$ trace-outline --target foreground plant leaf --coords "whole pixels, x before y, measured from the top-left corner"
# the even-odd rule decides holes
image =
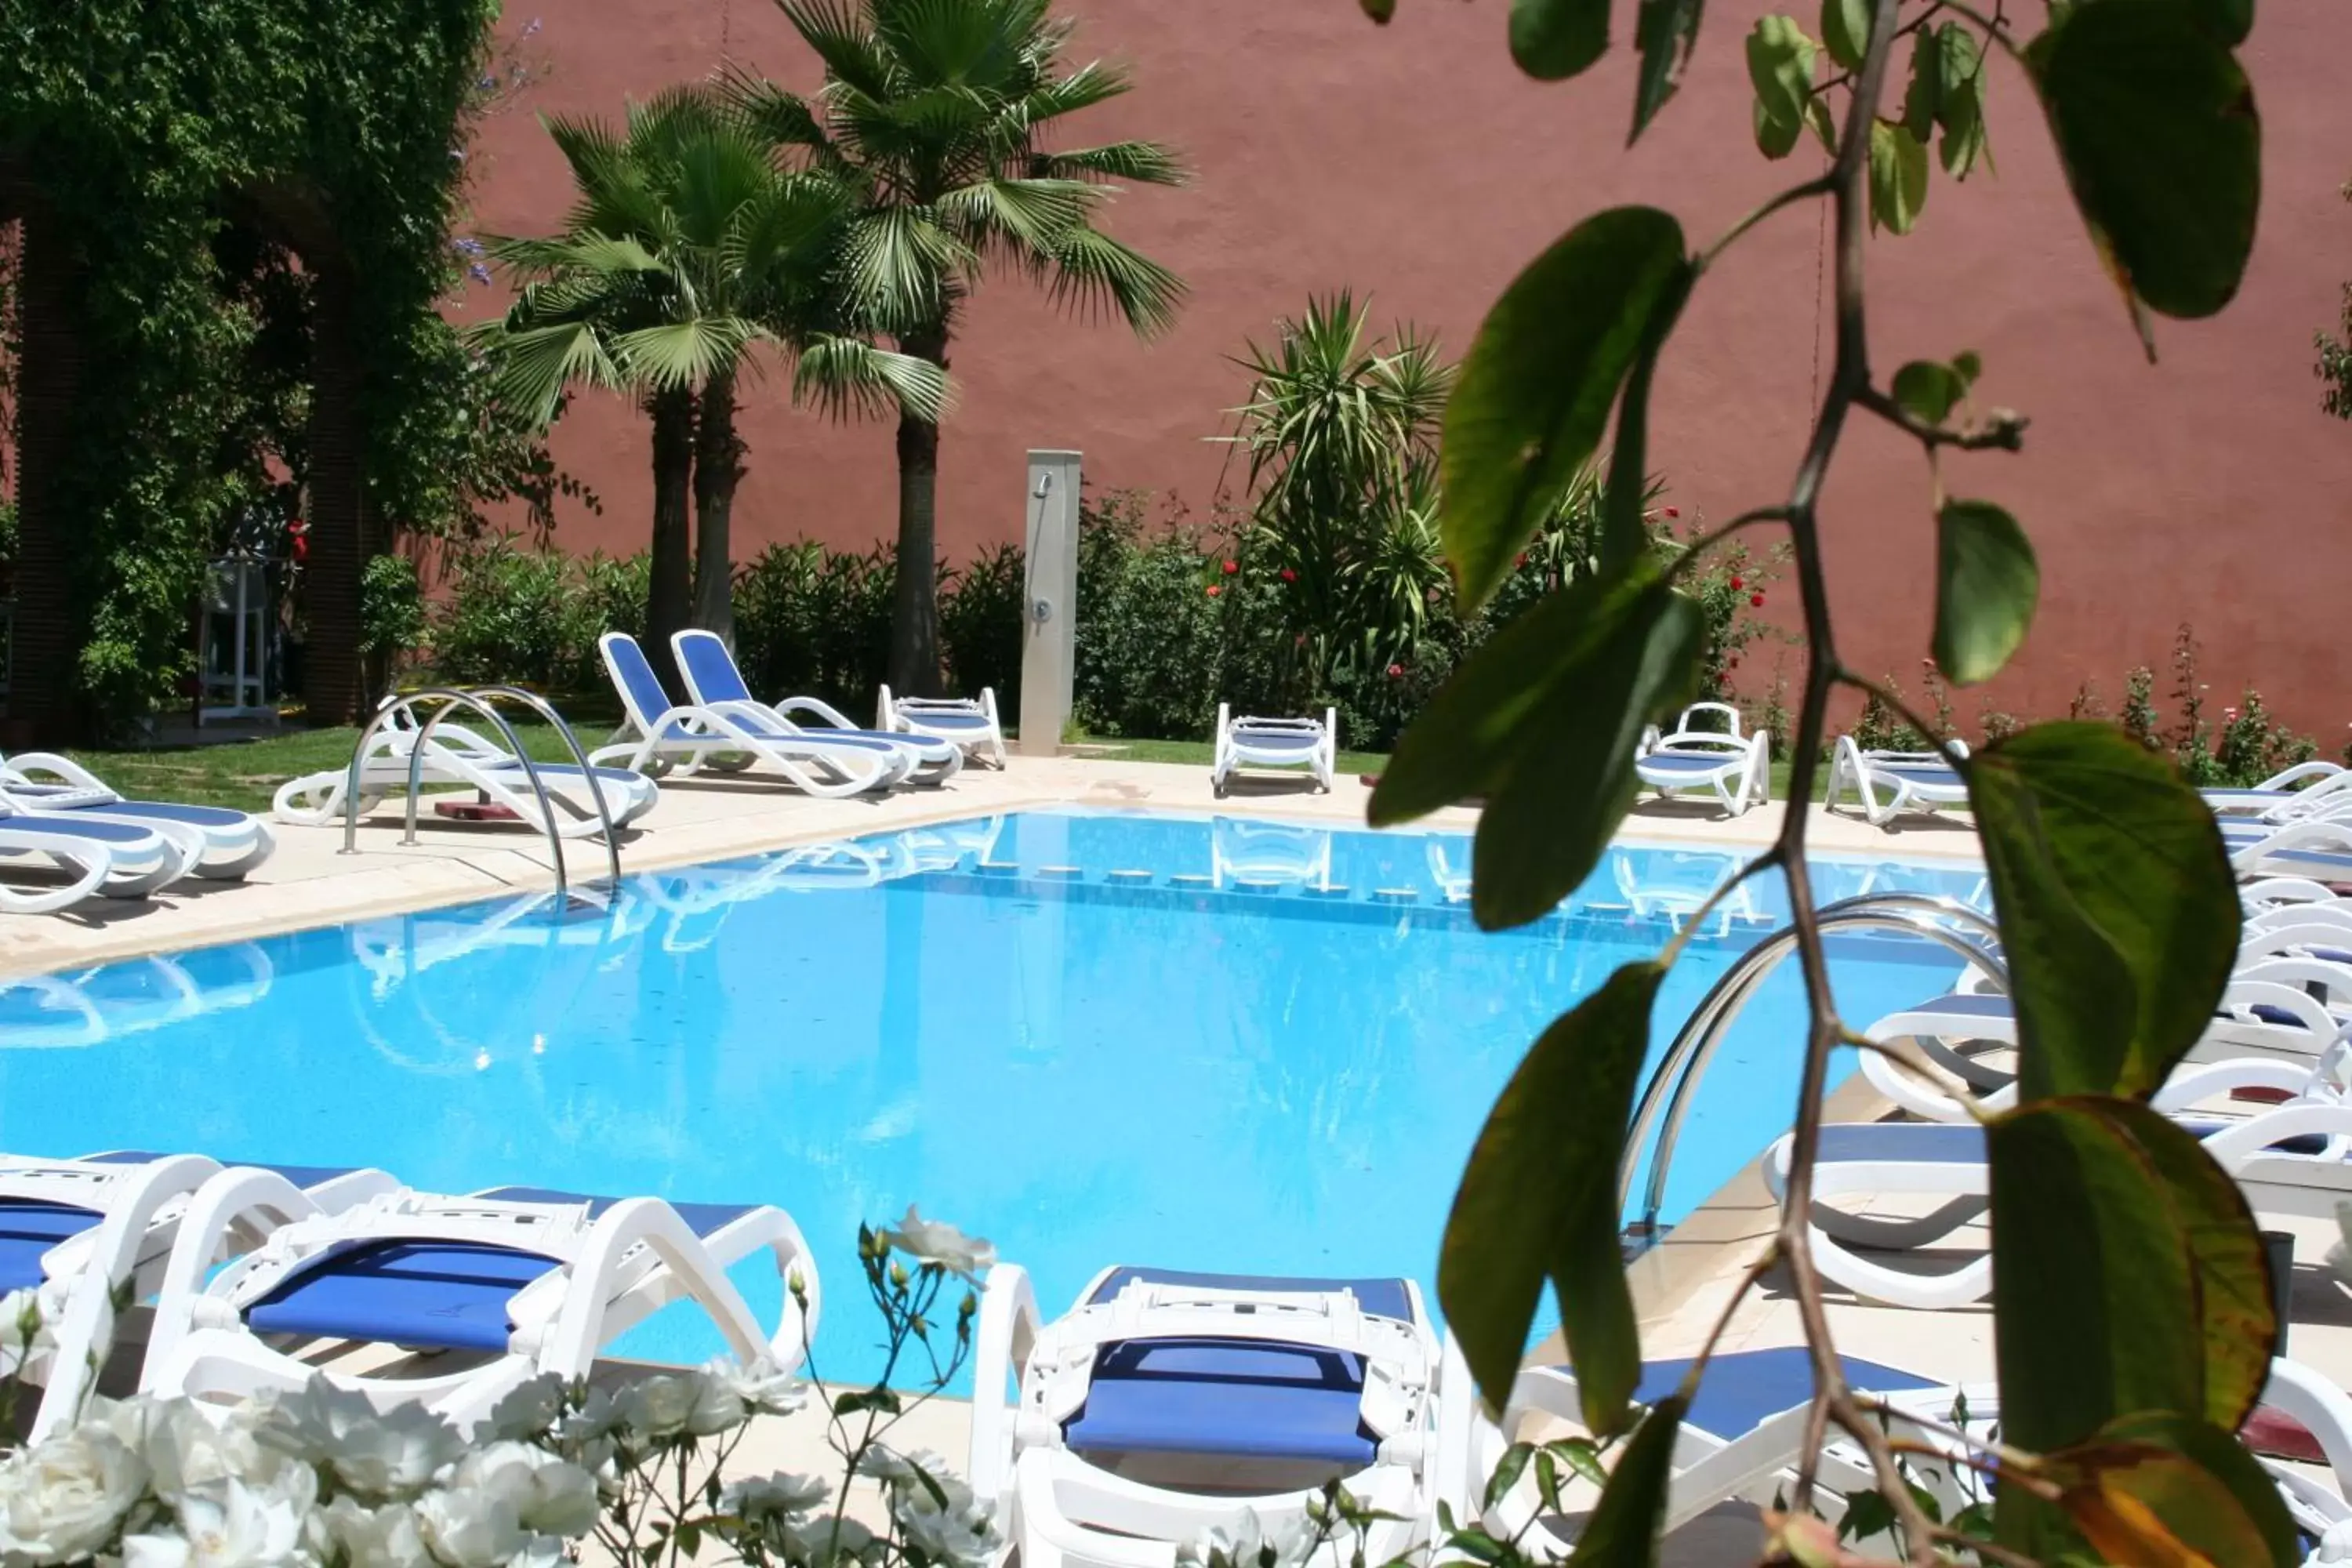
[[[2211,315],[2234,297],[2252,245],[2260,192],[2260,123],[2251,88],[2236,59],[2188,0],[2081,5],[2030,47],[2028,54],[2074,198],[2125,289],[2158,312],[2185,319]]]
[[[2042,1101],[1994,1119],[1987,1126],[1997,1344],[2004,1439],[2025,1450],[2049,1453],[2086,1442],[2122,1415],[2158,1410],[2233,1431],[2262,1388],[2276,1329],[2260,1235],[2239,1191],[2184,1129],[2137,1102],[2088,1096]],[[2042,1552],[2058,1524],[2054,1511],[2021,1487],[2001,1490],[1997,1513],[2005,1542]]]
[[[1579,225],[1521,273],[1489,312],[1464,363],[1446,409],[1443,433],[1441,532],[1466,613],[1484,602],[1597,447],[1611,409],[1653,319],[1686,267],[1682,232],[1673,216],[1651,207],[1604,210]]]
[[[1873,228],[1883,227],[1899,236],[1910,233],[1927,199],[1928,178],[1927,148],[1899,122],[1874,119],[1870,130],[1868,184]]]
[[[1621,577],[1592,577],[1552,595],[1514,620],[1458,668],[1402,739],[1370,805],[1373,826],[1392,826],[1457,800],[1482,795],[1486,801],[1474,840],[1472,910],[1480,926],[1492,930],[1524,922],[1548,912],[1589,875],[1631,803],[1636,786],[1632,758],[1642,728],[1695,693],[1705,624],[1696,605],[1668,586],[1654,558],[1644,558]]]
[[[1636,97],[1629,144],[1637,140],[1657,112],[1676,91],[1699,33],[1704,0],[1642,0],[1637,15],[1635,41],[1640,58]]]
[[[1687,1403],[1677,1394],[1654,1405],[1621,1455],[1600,1500],[1585,1523],[1569,1562],[1570,1568],[1617,1568],[1622,1565],[1655,1563],[1657,1542],[1668,1499],[1675,1446]]]
[[[1652,547],[1644,506],[1650,493],[1647,468],[1647,415],[1651,386],[1658,359],[1697,275],[1694,265],[1683,262],[1652,313],[1626,384],[1617,424],[1603,501],[1603,522],[1600,559],[1603,572],[1622,570]]]
[[[1546,1277],[1555,1287],[1586,1425],[1595,1435],[1611,1436],[1624,1426],[1640,1372],[1639,1337],[1620,1249],[1618,1173],[1634,1094],[1649,1044],[1649,1017],[1664,966],[1649,961],[1620,967],[1600,989],[1548,1027],[1526,1055],[1491,1110],[1472,1152],[1445,1227],[1437,1281],[1445,1315],[1488,1405],[1502,1409],[1519,1368]]]
[[[2302,1560],[2294,1525],[2271,1478],[2228,1430],[2169,1412],[2126,1415],[2102,1428],[2091,1442],[2049,1456],[2049,1474],[2063,1489],[2059,1506],[2089,1544],[2109,1562],[2217,1567],[2266,1563],[2287,1568]]]
[[[1817,102],[1811,92],[1817,46],[1790,16],[1769,14],[1759,19],[1746,42],[1746,57],[1754,96],[1754,132],[1759,147],[1769,159],[1780,159],[1793,150]]]
[[[1514,60],[1526,74],[1542,80],[1559,80],[1579,74],[1599,59],[1607,50],[1610,0],[1513,0],[1509,18],[1509,42]]]
[[[1969,790],[2009,959],[2020,1035],[2020,1087],[2026,1100],[2074,1092],[2143,1097],[2153,1090],[2211,1022],[2239,943],[2239,910],[2233,876],[2211,811],[2168,763],[2109,725],[2057,721],[2035,726],[1987,746],[1968,765]]]
[[[2034,550],[2021,528],[2005,510],[1984,500],[1952,500],[1944,503],[1937,515],[1937,592],[1932,649],[1937,665],[1956,687],[1979,683],[1997,674],[2024,642],[2038,602],[2039,576]]]

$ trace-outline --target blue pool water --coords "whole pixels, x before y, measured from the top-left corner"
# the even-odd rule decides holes
[[[631,879],[610,910],[562,914],[539,897],[397,917],[17,983],[0,991],[0,1148],[54,1156],[116,1147],[203,1150],[226,1159],[381,1165],[415,1185],[458,1192],[499,1184],[782,1205],[798,1218],[835,1289],[817,1350],[826,1377],[870,1374],[874,1319],[850,1294],[855,1226],[896,1218],[910,1202],[994,1239],[1056,1309],[1103,1265],[1433,1279],[1437,1241],[1463,1159],[1495,1095],[1536,1033],[1621,963],[1653,954],[1679,916],[1738,863],[1731,855],[1621,847],[1559,914],[1511,934],[1476,933],[1459,898],[1469,847],[1459,835],[1329,831],[1245,819],[1051,810]],[[1670,1221],[1752,1159],[1790,1120],[1801,1000],[1785,965],[1717,1058],[1672,1173]],[[1736,955],[1786,918],[1776,878],[1737,893],[1685,952],[1658,1003],[1654,1052]],[[1955,966],[1924,944],[1883,940],[1840,950],[1833,967],[1843,1011],[1858,1024],[1940,990]],[[1816,869],[1822,901],[1876,888],[1973,895],[1974,869],[1824,859]],[[675,1307],[624,1341],[626,1352],[684,1361],[717,1352],[716,1334]],[[772,1320],[776,1284],[744,1269],[746,1291]]]

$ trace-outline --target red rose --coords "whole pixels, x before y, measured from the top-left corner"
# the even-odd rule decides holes
[[[1231,558],[1223,562],[1222,569],[1224,574],[1229,575],[1236,574],[1239,570],[1238,563]]]
[[[1759,592],[1752,595],[1749,600],[1751,606],[1759,608],[1765,604],[1765,595]]]
[[[1207,596],[1213,598],[1218,596],[1222,591],[1221,585],[1212,584],[1207,587],[1206,592]]]
[[[1664,517],[1671,520],[1679,518],[1678,507],[1669,505],[1663,509]]]
[[[1731,591],[1737,592],[1741,590],[1744,585],[1743,579],[1735,575],[1729,579],[1728,586]]]
[[[1295,570],[1286,567],[1279,572],[1280,580],[1286,584],[1295,583],[1297,579],[1297,575]]]
[[[1727,668],[1737,669],[1740,662],[1738,657],[1735,655],[1727,660]]]
[[[1404,668],[1402,665],[1393,663],[1388,667],[1387,674],[1391,679],[1402,679],[1405,673]]]
[[[1524,552],[1517,554],[1514,563],[1514,569],[1524,569],[1528,563],[1528,556]]]

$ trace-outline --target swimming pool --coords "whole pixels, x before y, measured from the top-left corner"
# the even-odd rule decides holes
[[[953,824],[629,879],[610,910],[564,913],[543,896],[401,916],[19,982],[0,990],[0,1148],[54,1156],[119,1147],[202,1150],[226,1159],[380,1165],[415,1184],[456,1192],[501,1184],[782,1205],[799,1219],[831,1281],[850,1286],[856,1224],[896,1218],[910,1202],[986,1237],[1031,1270],[1050,1310],[1103,1265],[1433,1279],[1436,1244],[1463,1159],[1496,1091],[1537,1031],[1622,963],[1649,955],[1739,858],[1714,852],[1620,847],[1559,913],[1513,933],[1477,933],[1462,901],[1469,844],[1461,835],[1339,831],[1259,819],[1054,809]],[[1674,1168],[1666,1218],[1681,1215],[1758,1153],[1790,1117],[1801,997],[1792,971],[1771,980],[1716,1059]],[[1657,1004],[1655,1050],[1738,953],[1786,919],[1777,879],[1738,891],[1689,946]],[[1858,1023],[1938,991],[1955,965],[1927,944],[1884,939],[1843,947],[1833,965],[1843,1007]],[[1822,858],[1815,873],[1823,902],[1876,888],[1972,895],[1974,868]],[[836,1289],[818,1342],[820,1372],[842,1380],[874,1371],[867,1310]],[[717,1352],[717,1336],[674,1308],[622,1342],[625,1352],[688,1361]],[[775,1283],[743,1273],[754,1306],[772,1316]]]

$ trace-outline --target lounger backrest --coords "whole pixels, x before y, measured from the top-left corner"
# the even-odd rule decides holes
[[[752,695],[723,640],[709,630],[690,629],[676,633],[672,640],[681,674],[694,700],[704,705],[753,700]]]
[[[632,721],[641,730],[648,731],[672,706],[659,679],[635,637],[624,632],[607,632],[599,640],[604,661]]]

